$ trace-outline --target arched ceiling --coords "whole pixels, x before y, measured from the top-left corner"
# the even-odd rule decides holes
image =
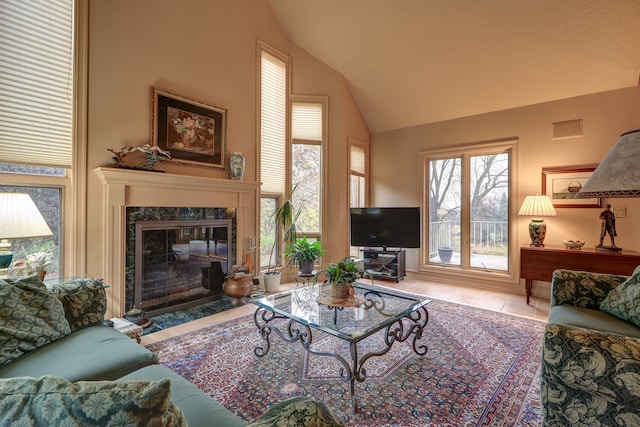
[[[373,133],[638,85],[640,74],[640,0],[323,0],[268,0],[275,15],[291,41],[339,72],[344,76],[369,129]]]

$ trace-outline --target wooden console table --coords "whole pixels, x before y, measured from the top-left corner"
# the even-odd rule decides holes
[[[563,246],[553,246],[549,245],[544,247],[536,247],[522,246],[520,255],[521,271],[520,277],[525,279],[526,293],[526,301],[529,305],[532,289],[532,280],[551,282],[553,270],[562,269],[624,275],[631,275],[640,262],[640,252],[628,250],[620,252],[612,252],[598,251],[593,248],[567,249]]]

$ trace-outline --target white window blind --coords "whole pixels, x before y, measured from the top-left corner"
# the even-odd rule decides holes
[[[0,82],[0,162],[61,167],[71,167],[73,104],[73,0],[0,0]]]
[[[261,170],[260,177],[262,184],[261,191],[285,194],[286,143],[286,104],[287,100],[286,63],[267,52],[262,51],[261,56]]]
[[[350,169],[352,173],[356,173],[364,175],[365,173],[365,148],[354,145],[351,145],[350,156]]]
[[[317,141],[322,141],[322,117],[323,113],[322,108],[322,104],[318,103],[310,103],[294,102],[292,105],[292,138],[295,139]]]

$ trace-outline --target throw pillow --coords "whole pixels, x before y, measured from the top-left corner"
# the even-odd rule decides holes
[[[0,365],[6,364],[29,352],[68,335],[71,331],[67,322],[62,304],[53,294],[49,292],[36,275],[27,278],[17,279],[0,279]]]
[[[80,278],[76,279],[70,279],[59,283],[45,284],[58,298],[63,303],[66,318],[70,326],[72,332],[90,326],[102,324],[103,319],[106,311],[106,295],[103,283],[101,279],[87,278]]]
[[[600,305],[600,310],[613,315],[621,319],[629,321],[640,327],[640,265],[627,280],[617,287],[610,291]]]
[[[288,399],[277,404],[253,422],[247,425],[247,427],[342,427],[344,425],[330,408],[322,402],[317,401],[305,396],[299,396]]]
[[[181,412],[170,399],[170,379],[155,381],[80,381],[73,383],[61,378],[45,376],[39,378],[23,377],[0,379],[0,412],[2,416],[0,426],[11,426],[18,425],[27,427],[34,426],[70,425],[87,426],[188,426]]]

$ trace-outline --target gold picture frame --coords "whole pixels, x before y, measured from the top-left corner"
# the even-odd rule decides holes
[[[156,87],[152,87],[152,144],[170,153],[174,162],[206,167],[225,168],[226,126],[227,110],[172,93]]]
[[[542,194],[547,195],[551,198],[554,207],[559,208],[593,208],[602,207],[602,198],[576,198],[575,195],[594,172],[596,168],[595,166],[586,166],[584,167],[576,167],[546,168],[542,169]]]

